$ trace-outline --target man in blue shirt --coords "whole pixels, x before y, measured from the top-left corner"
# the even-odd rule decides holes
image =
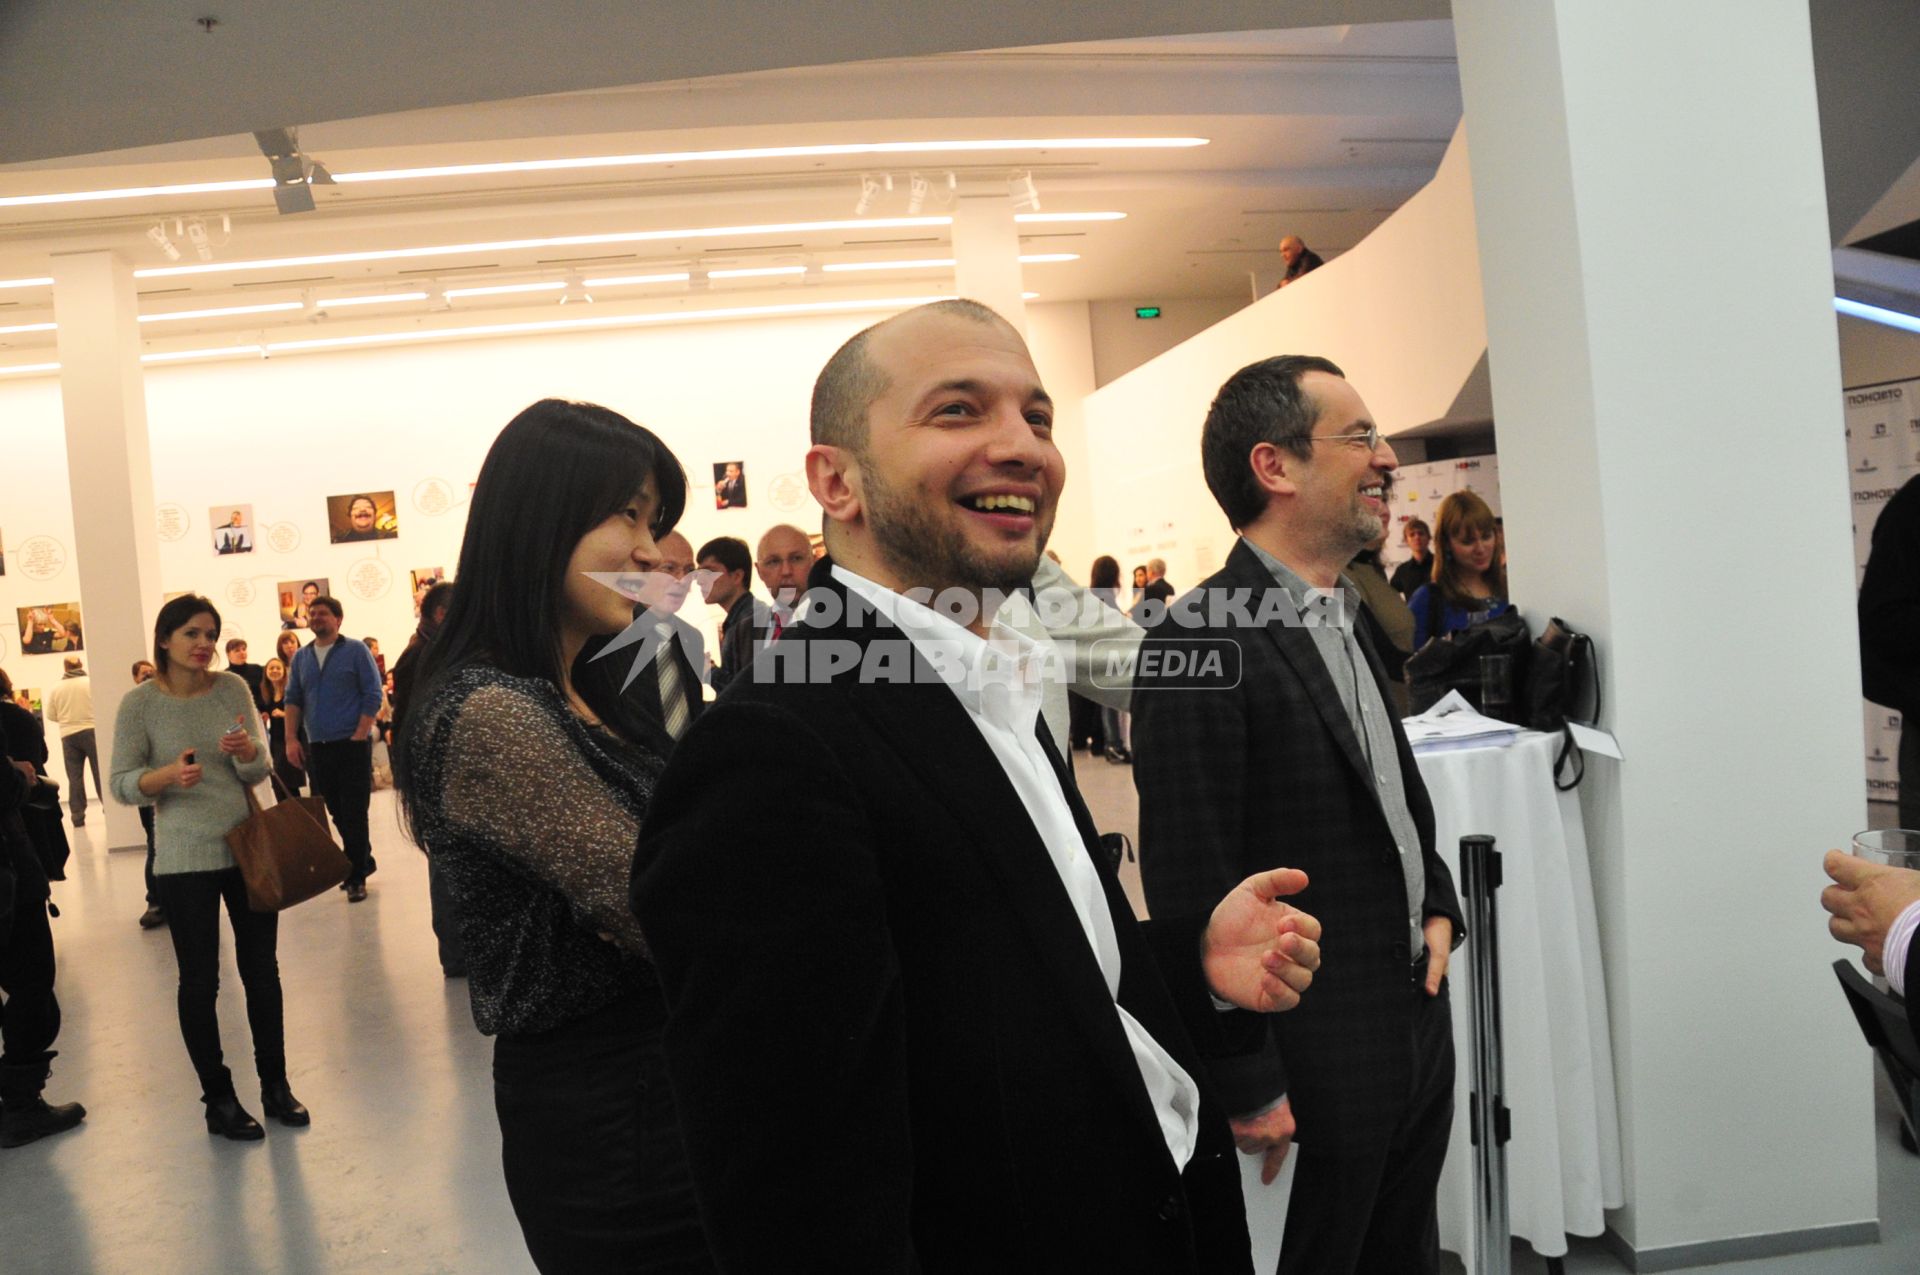
[[[344,610],[336,598],[321,594],[308,602],[308,621],[315,640],[295,654],[286,692],[287,760],[307,770],[315,793],[323,797],[338,829],[350,865],[345,887],[350,903],[366,899],[366,878],[377,869],[370,848],[368,817],[372,783],[372,731],[382,700],[381,681],[371,654],[362,642],[339,634]]]

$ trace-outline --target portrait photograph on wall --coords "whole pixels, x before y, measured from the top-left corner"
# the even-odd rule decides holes
[[[304,630],[308,628],[308,607],[314,598],[330,594],[328,578],[322,578],[279,582],[276,588],[282,630]]]
[[[337,494],[327,498],[330,539],[334,544],[392,539],[398,536],[397,506],[394,491]]]
[[[436,584],[445,579],[446,571],[444,567],[413,568],[411,573],[413,608],[416,619],[420,614],[422,602],[427,592]]]
[[[0,576],[6,575],[5,562],[4,539],[4,533],[0,531]]]
[[[744,461],[731,461],[713,464],[716,509],[722,510],[747,507],[746,479],[744,473]]]
[[[253,552],[254,543],[252,506],[247,505],[212,506],[209,524],[212,529],[213,547],[217,555],[223,555]]]
[[[76,652],[84,649],[80,609],[77,601],[19,608],[17,613],[21,640],[21,652],[25,655]]]
[[[40,688],[16,687],[14,693],[14,702],[38,717],[43,716],[43,692]]]

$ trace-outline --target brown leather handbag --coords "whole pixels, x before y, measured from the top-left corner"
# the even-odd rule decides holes
[[[335,888],[347,878],[349,862],[331,834],[323,798],[315,796],[283,800],[269,808],[262,808],[251,786],[243,784],[250,812],[248,818],[225,834],[225,839],[246,884],[250,908],[257,912],[279,912]]]

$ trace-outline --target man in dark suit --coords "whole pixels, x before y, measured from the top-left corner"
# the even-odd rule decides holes
[[[651,616],[652,632],[636,635],[643,639],[651,637],[658,646],[643,668],[635,669],[633,663],[646,648],[617,641],[597,644],[582,654],[595,676],[612,678],[625,689],[623,699],[643,718],[662,730],[670,743],[681,738],[706,707],[703,694],[704,643],[697,629],[677,617],[693,584],[694,558],[691,543],[677,531],[657,538],[661,560],[642,585],[633,611],[636,621]]]
[[[1221,388],[1204,425],[1201,460],[1210,489],[1241,537],[1222,570],[1175,603],[1142,647],[1141,662],[1165,669],[1200,659],[1202,676],[1136,680],[1134,732],[1143,882],[1152,915],[1183,914],[1246,874],[1283,863],[1305,870],[1313,883],[1300,899],[1327,927],[1327,966],[1300,1012],[1270,1021],[1276,1056],[1268,1067],[1237,1070],[1227,1100],[1243,1150],[1266,1149],[1270,1181],[1296,1129],[1300,1152],[1280,1264],[1284,1273],[1433,1272],[1439,1268],[1435,1191],[1450,1131],[1455,1062],[1444,970],[1462,930],[1454,882],[1435,850],[1432,809],[1403,732],[1391,710],[1378,657],[1354,626],[1360,604],[1340,586],[1342,568],[1378,534],[1395,460],[1339,369],[1322,359],[1284,356],[1244,368]]]
[[[1019,335],[993,312],[969,301],[914,309],[854,337],[828,364],[815,387],[807,479],[826,516],[829,555],[814,566],[797,622],[681,741],[655,792],[636,856],[633,897],[670,1005],[665,1051],[706,1232],[723,1269],[894,1272],[1093,1270],[1142,1272],[1249,1271],[1248,1238],[1226,1118],[1205,1096],[1201,1049],[1228,1055],[1264,1021],[1231,1008],[1288,1009],[1317,965],[1317,923],[1275,900],[1305,883],[1298,872],[1274,871],[1237,884],[1196,910],[1140,927],[1096,845],[1094,828],[1040,719],[1041,688],[1023,674],[1047,656],[1034,640],[991,624],[999,600],[1031,581],[1053,517],[1064,468],[1051,438],[1052,407]]]
[[[696,556],[706,602],[725,611],[719,635],[719,661],[710,674],[715,693],[721,692],[752,663],[756,647],[756,637],[765,634],[766,618],[757,614],[757,600],[751,590],[753,559],[746,542],[734,537],[718,537],[702,545]]]
[[[1143,590],[1143,596],[1154,600],[1164,606],[1172,601],[1175,596],[1175,587],[1165,579],[1166,564],[1163,559],[1156,557],[1149,560],[1146,565],[1148,581]]]

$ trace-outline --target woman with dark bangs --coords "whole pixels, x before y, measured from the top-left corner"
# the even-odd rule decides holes
[[[534,1264],[542,1271],[711,1271],[661,1052],[665,1001],[626,897],[633,847],[665,755],[666,737],[618,698],[619,679],[584,672],[592,653],[631,621],[631,594],[594,579],[653,571],[661,559],[656,539],[670,531],[684,509],[688,482],[679,462],[654,434],[602,406],[549,399],[532,405],[507,424],[488,453],[474,491],[447,619],[421,655],[416,685],[395,752],[396,783],[408,821],[457,905],[474,1016],[481,1031],[495,1037],[494,1078],[506,1186]]]

